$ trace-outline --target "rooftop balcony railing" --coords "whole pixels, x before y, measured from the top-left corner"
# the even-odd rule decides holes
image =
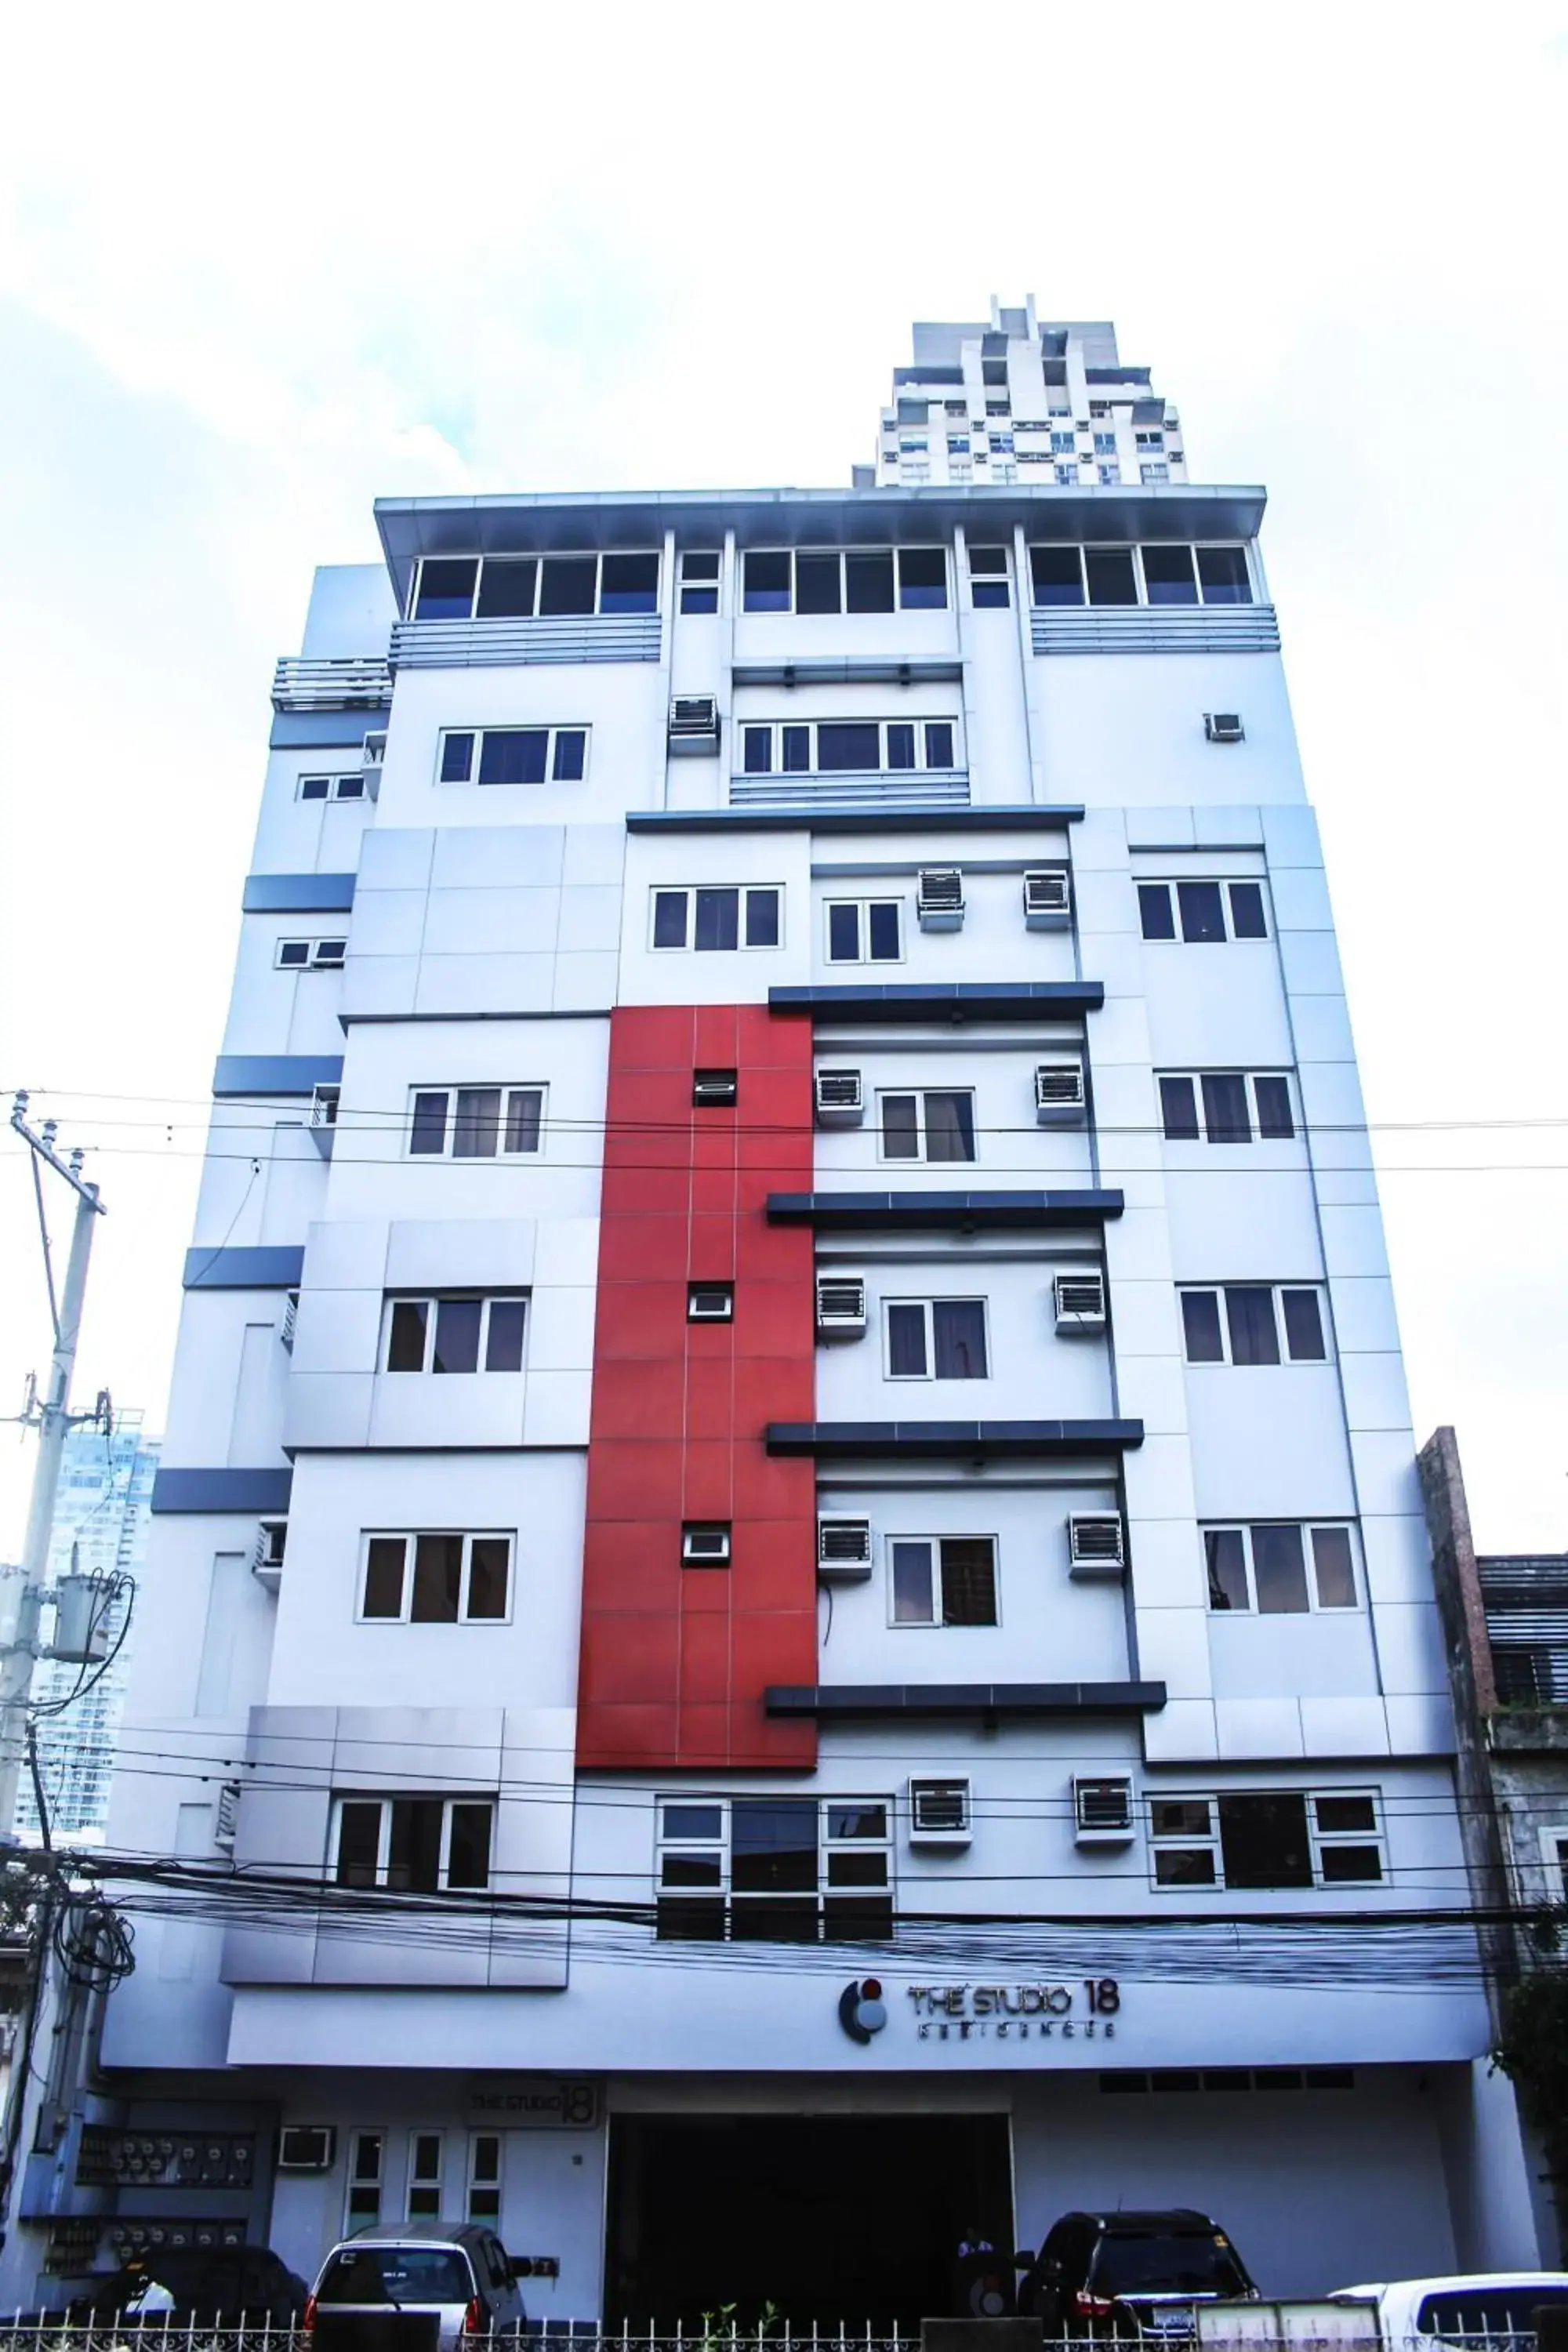
[[[274,709],[280,713],[383,709],[392,701],[392,674],[385,659],[358,656],[328,658],[285,656],[277,662],[271,697]]]
[[[596,662],[658,661],[660,650],[661,620],[656,614],[571,615],[526,618],[405,621],[394,625],[391,645],[391,668],[430,668]]]
[[[1033,651],[1037,655],[1083,655],[1278,652],[1280,645],[1278,617],[1271,604],[1238,605],[1035,605],[1030,615]]]
[[[731,807],[802,811],[969,806],[970,782],[967,769],[945,770],[883,770],[731,777],[730,798]]]

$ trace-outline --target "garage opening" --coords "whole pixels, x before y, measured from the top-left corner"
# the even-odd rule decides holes
[[[606,2315],[616,2325],[668,2327],[732,2305],[739,2325],[756,2326],[768,2305],[795,2326],[907,2327],[955,2308],[959,2246],[967,2232],[976,2228],[1004,2254],[1013,2247],[1009,2127],[1005,2116],[612,2117],[605,2288]]]

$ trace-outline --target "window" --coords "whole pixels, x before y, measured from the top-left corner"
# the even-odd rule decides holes
[[[656,950],[712,951],[758,948],[773,949],[781,945],[782,889],[775,887],[734,887],[655,888],[652,893],[652,947]]]
[[[541,1087],[493,1087],[416,1089],[413,1091],[409,1155],[467,1160],[537,1154],[541,1151],[545,1090]]]
[[[299,780],[296,796],[301,801],[363,801],[365,797],[365,779],[362,772],[350,774],[327,775],[320,774],[302,775]]]
[[[483,1372],[516,1372],[521,1370],[526,1304],[525,1297],[449,1294],[434,1297],[399,1297],[388,1301],[384,1365],[388,1373],[427,1373],[435,1375]]]
[[[500,2221],[500,2208],[502,2137],[500,2133],[481,2132],[469,2135],[468,2156],[467,2217],[469,2221]]]
[[[1204,1141],[1213,1145],[1291,1139],[1296,1134],[1289,1078],[1278,1074],[1222,1073],[1159,1076],[1163,1135],[1166,1140]]]
[[[889,1622],[896,1626],[994,1626],[998,1622],[995,1543],[990,1537],[889,1538]]]
[[[422,1893],[483,1890],[489,1885],[493,1801],[490,1798],[415,1796],[383,1798],[342,1796],[333,1805],[331,1868],[334,1884],[343,1887]]]
[[[901,900],[830,901],[826,904],[826,959],[831,963],[901,961]]]
[[[975,1161],[974,1094],[968,1090],[926,1091],[879,1095],[880,1155],[885,1160],[935,1162]]]
[[[1007,607],[1010,603],[1006,551],[1005,547],[971,547],[967,550],[972,604],[977,608]],[[1009,440],[1005,446],[1011,451],[1012,444]]]
[[[917,721],[854,721],[744,725],[741,730],[744,774],[876,772],[929,769],[952,770],[955,764],[956,722],[946,719]]]
[[[660,1801],[656,1862],[657,1935],[660,1939],[807,1942],[883,1941],[892,1937],[891,1807],[886,1799],[761,1797]]]
[[[439,740],[437,781],[442,783],[477,783],[480,785],[515,785],[582,780],[585,773],[587,730],[584,728],[521,727],[498,729],[443,730]]]
[[[1049,437],[1049,446],[1052,453],[1058,455],[1072,455],[1075,450],[1075,436],[1070,431],[1053,431]]]
[[[984,1379],[988,1374],[984,1300],[981,1299],[942,1299],[926,1300],[893,1300],[884,1303],[885,1361],[889,1379]]]
[[[1540,1830],[1542,1853],[1548,1882],[1548,1899],[1554,1903],[1568,1901],[1568,1828],[1549,1827]]]
[[[790,612],[816,614],[889,613],[897,609],[945,607],[948,600],[946,551],[939,547],[867,551],[748,551],[743,557],[742,605],[746,612]],[[912,445],[901,445],[907,456]]]
[[[693,1072],[691,1101],[695,1108],[734,1108],[738,1106],[738,1069],[700,1066]]]
[[[407,2210],[409,2220],[437,2218],[441,2212],[444,2136],[437,2132],[416,2132],[411,2136],[408,2175]]]
[[[1252,595],[1245,547],[1239,546],[1214,546],[1196,549],[1197,567],[1203,600],[1205,604],[1252,603]]]
[[[504,1622],[509,1614],[513,1538],[510,1534],[454,1532],[377,1533],[365,1537],[359,1614],[363,1622],[453,1623]]]
[[[721,558],[717,551],[682,551],[679,565],[679,610],[682,614],[713,614],[719,610],[719,589]]]
[[[691,1282],[688,1289],[688,1321],[732,1323],[734,1315],[734,1286],[732,1282]]]
[[[1119,486],[1121,481],[1121,472],[1119,464],[1115,460],[1100,462],[1097,468],[1099,482],[1101,487]]]
[[[1204,1529],[1209,1610],[1215,1613],[1297,1614],[1356,1608],[1357,1591],[1351,1532],[1346,1525],[1302,1526],[1292,1523],[1267,1523],[1230,1527],[1208,1527]]]
[[[1139,882],[1138,890],[1142,932],[1145,940],[1174,940],[1178,935],[1184,943],[1221,943],[1226,940],[1260,940],[1268,937],[1262,883],[1247,880],[1227,882],[1194,880],[1175,882]]]
[[[330,939],[281,940],[276,945],[275,962],[278,969],[302,971],[341,971],[343,967],[347,942],[343,937]]]
[[[1075,485],[1079,479],[1077,467],[1075,464],[1057,463],[1054,468],[1055,480],[1058,487],[1070,487]]]
[[[1383,1882],[1385,1873],[1377,1798],[1369,1791],[1268,1792],[1150,1798],[1150,1841],[1154,1885],[1161,1887],[1223,1886],[1232,1889],[1305,1888]]]
[[[1097,604],[1249,604],[1253,599],[1245,546],[1154,545],[1143,546],[1135,563],[1132,549],[1045,545],[1030,548],[1034,603],[1037,606]],[[1143,478],[1165,478],[1169,468],[1140,468]]]
[[[374,2223],[380,2220],[384,2146],[384,2135],[379,2131],[356,2131],[350,2134],[345,2216],[348,2229]]]
[[[423,559],[416,574],[408,616],[417,621],[512,619],[651,614],[658,610],[658,555],[651,552]]]
[[[1321,1290],[1309,1286],[1228,1286],[1222,1288],[1191,1288],[1181,1291],[1185,1357],[1189,1364],[1226,1363],[1236,1366],[1261,1366],[1327,1360],[1325,1322]]]

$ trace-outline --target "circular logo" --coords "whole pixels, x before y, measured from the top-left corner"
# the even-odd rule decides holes
[[[887,2023],[887,2011],[882,2000],[882,1987],[877,1979],[851,1981],[844,1990],[838,2002],[838,2016],[842,2028],[849,2038],[862,2045],[868,2044]]]

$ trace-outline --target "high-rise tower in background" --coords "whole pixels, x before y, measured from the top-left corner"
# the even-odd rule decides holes
[[[264,2236],[304,2272],[346,2226],[466,2216],[552,2263],[526,2286],[533,2315],[654,2320],[724,2304],[879,2326],[945,2307],[960,2236],[1035,2244],[1071,2209],[1183,2204],[1219,2218],[1268,2294],[1533,2259],[1531,2189],[1507,2084],[1487,2074],[1488,2017],[1466,1906],[1447,1681],[1379,1212],[1322,864],[1289,718],[1256,487],[1185,485],[1177,420],[1100,326],[1040,325],[1030,307],[918,334],[886,421],[879,483],[846,490],[384,499],[379,565],[319,572],[300,655],[279,664],[268,764],[187,1284],[133,1701],[162,1760],[118,1792],[114,1845],[177,1858],[200,1909],[140,1916],[135,1972],[109,2000],[102,2131],[218,2148],[199,2179],[64,2141],[4,2260],[109,2258],[160,2229]]]

